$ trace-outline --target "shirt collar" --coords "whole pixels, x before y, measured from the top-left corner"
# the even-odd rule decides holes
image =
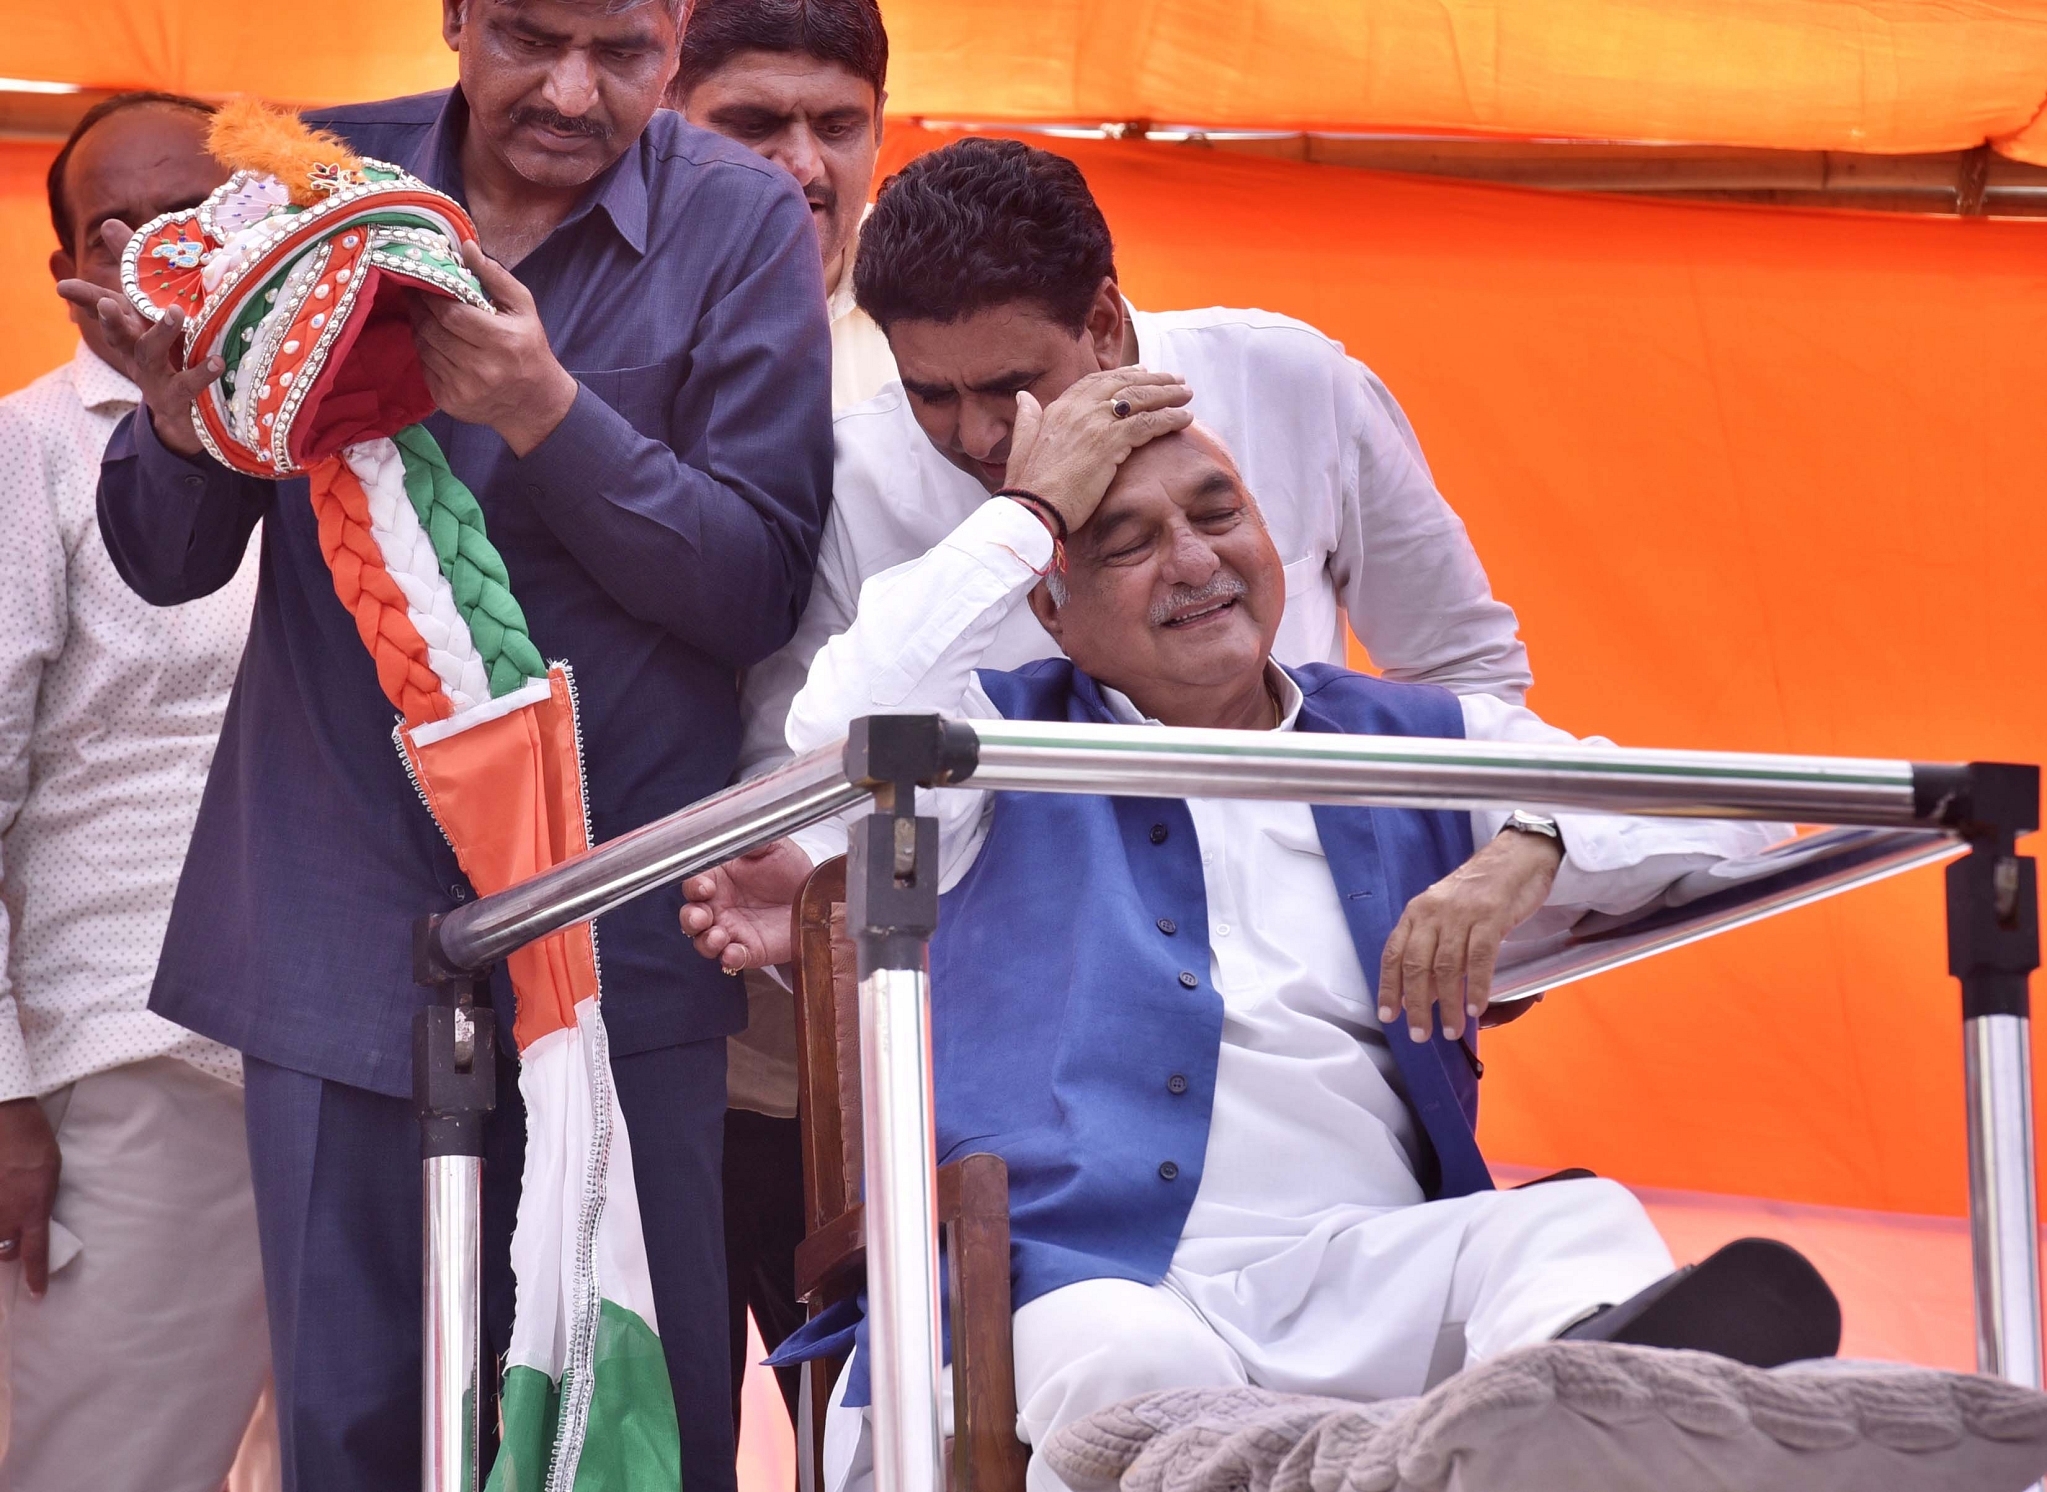
[[[1289,674],[1274,661],[1267,660],[1267,679],[1281,704],[1282,718],[1274,730],[1289,731],[1294,729],[1304,701],[1302,691]],[[1099,687],[1102,701],[1115,722],[1120,724],[1157,726],[1161,722],[1144,714],[1124,693],[1102,683]]]
[[[570,228],[594,210],[603,209],[618,234],[636,253],[645,254],[649,213],[646,180],[639,159],[645,147],[644,134],[594,180],[555,232]],[[467,206],[466,192],[460,165],[460,147],[470,112],[459,86],[450,89],[437,118],[403,169]]]
[[[827,305],[828,321],[835,324],[854,312],[857,308],[854,290],[853,264],[857,256],[860,229],[873,211],[873,204],[869,203],[865,208],[846,249],[845,266],[838,285],[829,296]]]
[[[70,367],[70,380],[84,407],[97,412],[115,405],[132,407],[140,403],[140,390],[126,376],[98,357],[82,339],[76,349]]]
[[[1132,329],[1132,334],[1137,346],[1136,366],[1143,367],[1146,354],[1145,340],[1143,333],[1143,313],[1138,312],[1126,296],[1122,296],[1119,291],[1126,317]]]

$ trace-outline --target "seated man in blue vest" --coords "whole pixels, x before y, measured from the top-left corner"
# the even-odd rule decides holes
[[[1253,801],[1166,801],[948,790],[926,796],[941,822],[942,904],[930,964],[939,1159],[993,1150],[1010,1166],[1019,1433],[1033,1444],[1088,1413],[1154,1388],[1241,1384],[1366,1400],[1414,1394],[1471,1361],[1563,1334],[1722,1351],[1763,1366],[1835,1350],[1839,1310],[1812,1266],[1781,1245],[1748,1240],[1681,1274],[1640,1204],[1619,1184],[1590,1177],[1496,1192],[1475,1141],[1477,1026],[1502,938],[1520,923],[1654,903],[1679,876],[1781,837],[1782,825],[1342,808]],[[1255,503],[1221,444],[1125,371],[1091,376],[1044,410],[1022,395],[1009,484],[927,555],[867,581],[852,628],[824,646],[789,717],[789,745],[809,750],[877,710],[936,710],[959,716],[1536,741],[1571,740],[1521,707],[1318,664],[1287,670],[1270,659],[1285,594],[1282,567]],[[1066,654],[1010,673],[977,669],[983,648],[1009,615],[1027,605]],[[834,1487],[860,1476],[864,1382],[856,1369],[840,1389],[826,1453]],[[790,1357],[839,1346],[820,1319],[783,1350]],[[1041,1457],[1030,1468],[1032,1492],[1061,1487]]]

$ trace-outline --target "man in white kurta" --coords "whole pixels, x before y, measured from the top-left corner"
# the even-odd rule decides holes
[[[1152,1388],[1249,1383],[1278,1390],[1372,1399],[1416,1393],[1465,1364],[1556,1333],[1670,1274],[1672,1259],[1638,1203],[1618,1184],[1589,1178],[1425,1202],[1422,1141],[1389,1042],[1408,1042],[1385,971],[1362,968],[1308,804],[1195,799],[1187,804],[1199,840],[1210,976],[1225,1010],[1204,1168],[1168,1271],[1155,1285],[1108,1277],[1062,1286],[1021,1306],[1014,1321],[1020,1437],[1033,1444],[1088,1413]],[[884,710],[934,710],[969,719],[1000,715],[979,679],[1019,616],[1058,609],[1026,602],[1057,562],[1050,525],[1030,501],[986,502],[922,557],[866,582],[852,626],[823,647],[789,715],[788,747],[800,752],[842,736],[852,718]],[[1572,815],[1555,822],[1550,882],[1537,917],[1553,923],[1651,905],[1686,872],[1767,846],[1784,826]],[[1171,538],[1153,626],[1203,625],[1217,609],[1264,604],[1254,566],[1199,553],[1208,518]],[[922,799],[941,821],[942,891],[958,886],[988,836],[994,794],[950,789]],[[1146,483],[1185,486],[1186,469],[1227,465],[1219,446],[1174,435],[1130,455],[1111,494]],[[1476,741],[1572,741],[1516,704],[1474,694],[1459,700],[1465,736]],[[837,1408],[829,1436],[828,1473],[841,1486],[866,1470],[865,1432],[856,1412]],[[1528,864],[1505,812],[1472,814],[1474,866]],[[1274,731],[1293,730],[1303,697],[1292,676],[1265,662]],[[1112,719],[1130,725],[1157,724],[1098,665],[1094,670]],[[1444,1029],[1454,1035],[1485,1003],[1475,980],[1472,1009],[1452,1008],[1440,979]],[[1029,1469],[1034,1492],[1061,1487],[1040,1458]],[[1407,1023],[1421,1033],[1429,1018],[1408,992]]]
[[[146,1009],[169,912],[248,629],[259,569],[254,553],[216,595],[175,608],[153,608],[130,591],[108,556],[94,510],[102,450],[140,396],[91,317],[79,317],[84,338],[68,363],[0,401],[0,877],[0,1344],[11,1354],[12,1438],[0,1463],[0,1488],[217,1492],[235,1461],[270,1362],[238,1054]],[[115,95],[83,118],[57,166],[55,272],[118,289],[118,259],[99,227],[116,216],[132,225],[202,199],[226,174],[203,150],[206,105],[154,95]]]

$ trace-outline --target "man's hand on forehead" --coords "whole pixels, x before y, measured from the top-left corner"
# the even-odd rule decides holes
[[[1192,421],[1190,388],[1177,375],[1124,366],[1083,376],[1045,407],[1028,392],[1019,392],[1004,486],[1032,493],[1053,507],[1073,532],[1084,526],[1100,503],[1121,464],[1132,451],[1161,436],[1187,428]]]

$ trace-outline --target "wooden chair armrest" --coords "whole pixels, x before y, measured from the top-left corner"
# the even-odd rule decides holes
[[[864,1272],[864,1209],[856,1205],[799,1241],[795,1253],[795,1282],[797,1299],[807,1305],[820,1306],[847,1292],[845,1288]]]
[[[864,1270],[864,1207],[856,1204],[805,1237],[796,1247],[796,1297],[807,1305],[823,1304],[842,1293],[842,1288]],[[987,1161],[1001,1166],[999,1157],[976,1153],[938,1169],[937,1220],[942,1228],[959,1222],[966,1207],[984,1214],[991,1200],[987,1191]],[[1007,1243],[1007,1199],[1006,1166],[1002,1166],[999,1215],[1005,1248]]]

